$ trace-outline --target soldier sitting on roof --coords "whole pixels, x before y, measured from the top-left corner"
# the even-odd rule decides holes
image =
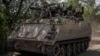
[[[84,12],[84,8],[82,6],[81,8],[77,7],[76,7],[74,15],[77,19],[78,18],[79,21],[84,21],[83,17],[82,16]]]
[[[73,9],[72,11],[73,6],[71,4],[67,9],[67,16],[72,16],[72,15]]]
[[[70,6],[64,9],[64,16],[70,17],[73,16],[73,15],[75,11],[74,7],[71,5]]]
[[[56,13],[56,8],[55,7],[51,7],[50,10],[52,18],[53,17],[55,17],[57,12]]]
[[[62,16],[63,15],[62,11],[63,13],[63,5],[59,3],[60,4],[57,4],[56,10],[58,14]]]

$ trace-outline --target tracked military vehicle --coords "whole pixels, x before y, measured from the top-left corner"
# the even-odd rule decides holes
[[[89,23],[86,21],[82,21],[76,22],[76,21],[71,19],[71,17],[68,18],[61,16],[61,20],[59,21],[58,17],[50,17],[54,19],[47,19],[49,18],[44,19],[44,18],[38,21],[39,20],[33,21],[31,20],[27,22],[27,21],[20,25],[21,26],[16,27],[16,28],[8,38],[9,44],[9,48],[13,50],[11,51],[16,51],[21,53],[22,52],[30,52],[43,54],[49,56],[76,56],[81,53],[87,50],[87,48],[88,48],[91,37],[91,27],[90,23]]]

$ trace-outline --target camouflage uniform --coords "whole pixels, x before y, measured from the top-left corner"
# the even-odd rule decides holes
[[[76,7],[74,16],[80,20],[78,21],[83,21],[84,20],[82,16],[84,12],[84,8],[82,7],[83,8]]]

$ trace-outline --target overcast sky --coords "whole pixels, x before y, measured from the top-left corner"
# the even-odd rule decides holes
[[[96,4],[100,4],[100,0],[96,0]]]
[[[100,4],[100,0],[96,0],[96,3],[97,5]],[[63,1],[65,0],[60,0]]]

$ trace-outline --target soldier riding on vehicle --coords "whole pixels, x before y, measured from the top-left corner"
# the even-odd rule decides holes
[[[79,8],[81,7],[76,7],[74,15],[77,19],[78,18],[79,21],[84,21],[83,16],[82,16],[84,12],[84,7]]]

